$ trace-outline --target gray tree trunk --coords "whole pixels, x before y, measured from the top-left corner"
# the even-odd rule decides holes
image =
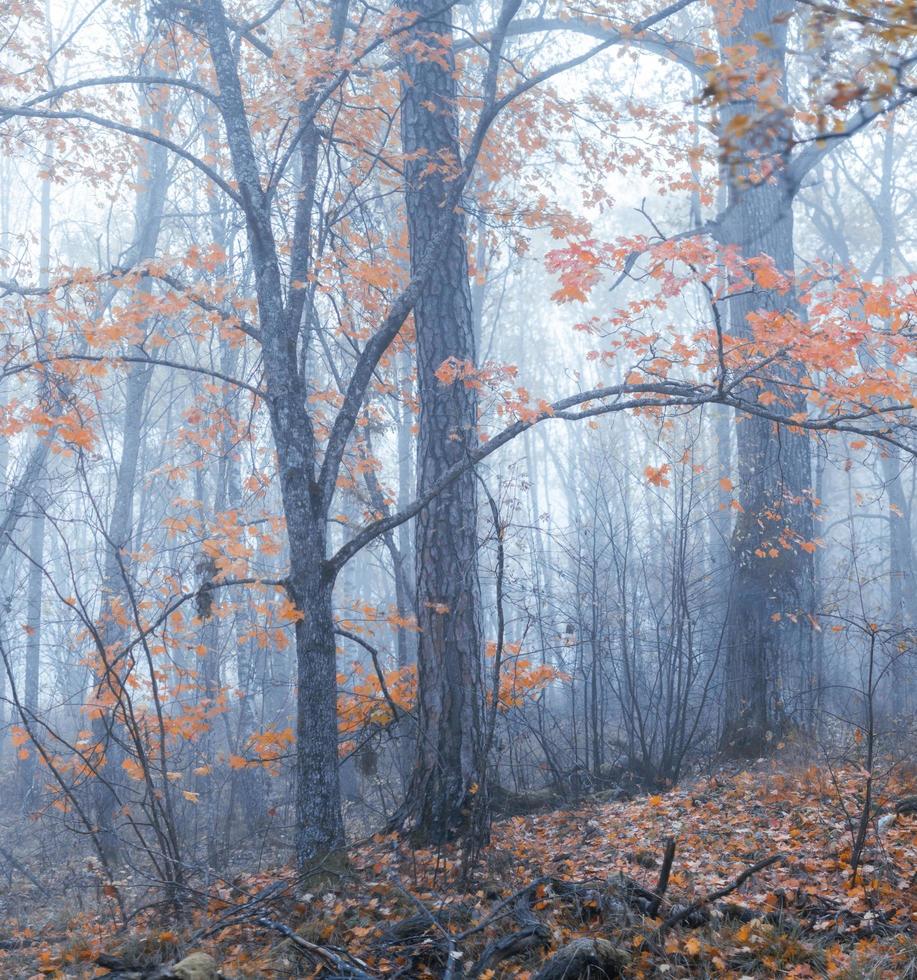
[[[134,502],[145,413],[146,395],[152,373],[152,366],[136,362],[130,365],[127,375],[121,435],[121,450],[118,462],[114,499],[108,522],[102,587],[103,597],[101,636],[107,650],[115,649],[124,641],[126,631],[114,615],[114,603],[118,602],[125,611],[130,608],[129,554],[134,536]],[[155,256],[161,227],[168,182],[168,160],[165,148],[151,142],[146,149],[146,158],[139,168],[148,175],[141,179],[135,203],[135,241],[125,261],[129,267]],[[93,720],[93,731],[106,742],[103,777],[94,786],[94,813],[97,823],[100,847],[110,864],[120,861],[121,851],[116,825],[116,813],[120,805],[117,788],[124,776],[120,766],[122,755],[113,731],[118,722],[116,711],[103,714]],[[99,695],[109,688],[119,697],[120,685],[113,682],[106,669],[98,679]],[[144,280],[137,290],[148,294],[149,284]],[[163,125],[160,112],[155,125]],[[142,347],[133,351],[142,356]]]
[[[45,529],[44,465],[24,489],[34,500],[34,510],[30,524],[28,551],[29,568],[28,572],[26,618],[27,636],[25,653],[24,708],[31,722],[37,712],[40,672]],[[50,174],[42,179],[40,201],[39,287],[47,290],[50,280],[51,188]],[[23,798],[28,801],[35,772],[35,755],[31,752],[21,766]],[[53,166],[52,142],[45,139],[43,165],[47,171]],[[40,333],[45,336],[47,329],[47,312],[42,312],[40,319]],[[49,445],[51,439],[47,438],[43,442]]]
[[[812,626],[808,617],[814,601],[813,557],[797,545],[800,540],[811,541],[813,529],[809,438],[759,418],[740,418],[737,428],[738,498],[742,506],[732,536],[732,571],[726,639],[724,720],[720,746],[739,757],[757,755],[794,720],[803,717],[799,704],[787,702],[789,694],[800,694],[812,680]],[[789,147],[789,120],[778,108],[769,119],[758,122],[726,148],[728,168],[728,204],[720,235],[722,243],[736,245],[743,256],[769,255],[781,271],[793,272],[793,200],[796,190],[783,169]],[[786,16],[793,8],[789,0],[762,0],[746,8],[728,44],[755,45],[755,64],[768,66],[785,92]],[[785,293],[757,288],[742,291],[730,301],[730,333],[737,337],[749,336],[748,314],[771,311],[803,317],[804,312],[793,289]],[[723,108],[724,133],[730,134],[730,122],[747,110],[755,78],[750,78]],[[761,168],[761,157],[778,165],[772,180],[750,184],[749,173]],[[780,406],[787,416],[804,408],[804,398]],[[784,381],[791,380],[792,369],[782,368]],[[743,394],[754,399],[758,390],[749,388]]]
[[[419,620],[417,733],[415,761],[405,804],[405,823],[424,839],[440,843],[468,830],[473,810],[474,783],[482,783],[479,757],[481,640],[477,559],[477,492],[475,475],[470,469],[420,512],[416,530],[417,611]],[[473,312],[468,274],[464,215],[455,213],[440,261],[426,282],[414,310],[420,414],[418,448],[418,493],[423,494],[477,443],[477,398],[475,388],[461,383],[444,384],[435,374],[450,357],[460,365],[476,364]],[[404,61],[408,79],[403,92],[402,143],[406,158],[406,200],[412,267],[414,273],[443,222],[443,202],[460,165],[451,10],[435,0],[411,0],[410,7],[422,16],[411,39],[428,47],[433,56],[415,47]]]
[[[255,274],[268,409],[278,462],[279,478],[290,553],[290,568],[286,589],[301,618],[295,624],[297,670],[296,835],[297,857],[301,865],[344,847],[344,832],[340,801],[336,704],[336,651],[332,602],[334,575],[327,562],[327,501],[315,472],[316,444],[308,409],[308,385],[299,368],[300,308],[286,308],[270,209],[262,187],[223,4],[218,0],[205,0],[200,9],[219,88],[219,102],[236,181],[242,199]],[[298,210],[294,259],[303,263],[296,275],[308,279],[309,229],[314,195],[318,132],[314,126],[307,126],[302,138],[302,195]],[[337,3],[336,11],[346,11],[346,4]]]

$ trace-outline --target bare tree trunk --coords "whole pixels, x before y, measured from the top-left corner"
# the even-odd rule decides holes
[[[482,781],[479,755],[481,642],[479,617],[480,595],[477,565],[477,492],[475,474],[470,469],[423,510],[416,531],[417,606],[420,630],[418,653],[418,724],[415,763],[405,803],[405,823],[423,838],[440,843],[469,829],[475,785]],[[477,400],[475,388],[461,383],[443,383],[436,374],[450,358],[459,370],[475,364],[474,326],[468,272],[464,216],[455,214],[442,257],[423,288],[415,308],[420,414],[418,460],[418,493],[423,494],[477,443]],[[404,90],[402,141],[406,159],[406,198],[413,273],[443,222],[442,204],[460,167],[451,11],[436,0],[411,1],[410,7],[422,16],[412,33],[413,46],[405,64],[409,81]]]
[[[811,463],[808,437],[759,418],[740,418],[737,428],[739,499],[742,507],[732,536],[732,573],[726,641],[724,726],[720,743],[725,751],[742,756],[758,755],[788,724],[790,685],[800,690],[812,667],[812,630],[809,618],[814,597],[813,557],[798,544],[812,539]],[[729,205],[720,235],[722,243],[736,245],[744,256],[769,255],[780,271],[793,272],[793,201],[796,190],[787,177],[784,164],[790,136],[788,116],[778,104],[759,125],[727,147]],[[755,66],[768,66],[785,100],[786,18],[793,5],[786,0],[763,0],[745,9],[729,44],[756,45]],[[736,337],[750,336],[749,314],[772,312],[802,318],[805,314],[793,288],[785,292],[755,288],[740,291],[730,302],[730,333]],[[722,112],[723,133],[741,133],[741,126],[729,126],[746,108],[757,80],[751,76],[741,83]],[[753,174],[769,163],[776,165],[771,180],[756,181]],[[804,409],[804,398],[780,408],[788,415]],[[771,134],[762,147],[762,132]]]
[[[911,502],[905,494],[901,476],[904,466],[900,450],[894,446],[887,446],[879,453],[889,506],[888,539],[889,609],[892,628],[917,627],[917,576],[913,546]],[[895,117],[891,115],[884,134],[880,190],[877,206],[880,229],[880,246],[879,265],[883,282],[891,281],[894,271],[894,251],[897,240],[897,225],[894,206]],[[906,710],[913,686],[912,676],[905,658],[897,657],[891,669],[891,709],[896,713]]]
[[[30,720],[37,716],[40,669],[42,619],[42,600],[44,569],[45,519],[43,508],[44,504],[38,487],[32,487],[32,494],[36,502],[36,512],[31,516],[28,546],[28,557],[29,565],[27,581],[26,620],[25,675],[23,707]],[[20,773],[23,799],[27,802],[31,794],[35,770],[35,753],[30,753],[21,763]]]
[[[286,588],[296,610],[295,643],[297,665],[296,758],[296,853],[302,866],[344,846],[344,832],[340,801],[336,699],[336,652],[332,603],[334,572],[326,560],[328,498],[316,472],[316,440],[308,410],[308,385],[300,370],[300,340],[304,295],[299,289],[286,307],[269,205],[262,186],[223,3],[218,0],[206,0],[199,6],[220,93],[218,102],[244,210],[256,284],[268,411],[278,460],[279,480],[291,562]],[[308,279],[309,239],[315,184],[318,132],[314,122],[305,125],[300,145],[302,190],[296,217],[296,239],[293,256],[300,278]],[[342,36],[347,4],[339,1],[334,8],[333,35]],[[303,105],[304,121],[309,109]]]
[[[40,668],[45,529],[44,468],[43,464],[30,483],[23,488],[34,500],[34,511],[31,519],[28,548],[29,565],[27,590],[24,707],[31,721],[37,711]],[[40,216],[39,282],[41,289],[47,289],[50,281],[51,187],[50,172],[41,181]],[[35,756],[31,752],[22,763],[21,772],[23,799],[27,801],[31,791],[35,768]],[[52,143],[46,138],[44,148],[43,166],[47,172],[53,166]],[[47,312],[42,312],[40,319],[40,333],[44,336],[47,330]],[[52,41],[49,34],[48,42],[50,50]]]
[[[113,649],[123,642],[125,630],[114,610],[116,602],[129,609],[129,554],[134,533],[134,501],[145,413],[146,394],[152,374],[152,366],[134,362],[127,372],[121,444],[112,510],[108,521],[103,584],[102,636],[107,649]],[[135,210],[135,242],[127,261],[128,266],[154,257],[160,233],[168,183],[168,162],[166,150],[157,144],[150,144],[137,169],[146,175],[137,194]],[[122,754],[113,735],[117,721],[116,712],[107,711],[93,719],[93,731],[105,744],[104,778],[94,786],[94,811],[98,826],[99,844],[110,864],[118,863],[121,851],[114,816],[120,804],[116,790],[124,775],[121,769]],[[103,663],[99,680],[100,695],[109,690],[119,697],[119,686],[109,674],[108,665]],[[149,293],[149,284],[144,280],[137,289],[142,294]],[[143,357],[142,346],[133,351]],[[163,125],[160,112],[157,124]]]

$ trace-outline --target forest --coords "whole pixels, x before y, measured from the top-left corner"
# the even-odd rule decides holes
[[[899,0],[2,0],[0,29],[0,977],[171,980],[267,978],[599,980],[620,977],[917,977],[917,1]]]

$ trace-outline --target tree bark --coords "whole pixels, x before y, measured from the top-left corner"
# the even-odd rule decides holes
[[[328,502],[315,472],[316,444],[308,409],[308,386],[299,369],[299,347],[303,297],[297,292],[286,306],[269,203],[262,185],[223,4],[218,0],[207,0],[200,7],[220,94],[218,102],[245,217],[255,276],[268,411],[277,455],[279,480],[290,553],[290,570],[286,588],[296,610],[295,640],[297,664],[296,853],[302,866],[344,847],[344,831],[340,803],[336,706],[336,654],[332,600],[334,573],[326,563]],[[296,220],[296,241],[292,252],[298,278],[308,279],[308,250],[315,175],[317,129],[307,125],[301,143],[303,191]],[[346,4],[336,3],[336,12],[346,11]]]
[[[732,570],[726,638],[724,720],[720,746],[732,755],[757,756],[789,725],[791,709],[786,700],[789,693],[800,694],[811,684],[812,630],[808,616],[814,602],[814,568],[812,556],[798,544],[811,541],[813,525],[809,437],[762,419],[742,417],[737,423],[738,498],[742,508],[735,525],[731,547]],[[757,69],[765,65],[780,94],[764,119],[749,127],[747,136],[735,138],[732,146],[726,146],[728,181],[727,213],[719,234],[723,244],[736,245],[743,256],[769,255],[780,271],[793,273],[793,201],[796,191],[785,166],[790,146],[790,120],[786,106],[786,15],[793,9],[789,0],[761,0],[745,9],[728,45],[755,45],[754,70],[732,91],[722,113],[723,133],[740,131],[729,127],[756,97]],[[749,314],[771,312],[802,318],[805,314],[794,288],[784,292],[756,288],[739,290],[730,301],[730,333],[737,338],[750,336]],[[770,178],[758,183],[749,177],[770,163],[775,169]],[[787,416],[804,408],[804,397],[782,407]],[[780,381],[792,381],[792,371],[784,369]],[[745,394],[755,398],[761,390],[749,389]]]
[[[482,775],[479,756],[481,643],[479,582],[477,564],[477,488],[471,468],[420,512],[416,532],[417,607],[420,632],[418,648],[418,717],[415,760],[404,808],[405,824],[424,839],[438,843],[455,837],[470,828],[473,798]],[[417,345],[419,420],[418,459],[418,493],[422,495],[477,443],[477,397],[474,385],[441,382],[436,373],[451,358],[460,369],[474,366],[476,358],[464,215],[455,213],[440,260],[424,285],[414,310]],[[443,203],[460,167],[451,9],[434,0],[410,0],[421,21],[411,30],[405,65],[408,81],[403,91],[402,142],[406,160],[406,204],[413,275],[443,223]]]

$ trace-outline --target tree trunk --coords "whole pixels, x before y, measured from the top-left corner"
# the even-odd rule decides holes
[[[115,650],[124,642],[126,630],[114,613],[114,604],[119,603],[125,611],[130,608],[129,554],[134,536],[134,501],[143,431],[146,395],[152,375],[152,366],[134,362],[129,368],[125,388],[120,459],[118,463],[114,499],[107,529],[107,543],[104,566],[102,624],[101,636],[107,651]],[[125,260],[129,267],[154,257],[159,239],[169,179],[168,156],[164,147],[148,143],[138,164],[139,184],[135,205],[135,241]],[[109,864],[119,863],[121,849],[114,817],[121,804],[116,787],[125,780],[121,764],[123,755],[112,729],[118,724],[116,708],[93,719],[92,726],[95,735],[104,745],[103,779],[96,781],[93,792],[93,809],[98,828],[99,846]],[[121,695],[119,679],[109,675],[107,663],[99,663],[98,695],[112,691],[118,699]],[[151,115],[153,125],[161,129],[164,124],[164,113],[160,109]],[[142,296],[150,294],[149,280],[142,280],[137,289]],[[145,353],[141,344],[131,352],[141,357]],[[148,105],[142,105],[143,115],[149,114]],[[141,327],[145,335],[150,324],[144,323]]]
[[[889,445],[880,451],[881,468],[889,505],[888,539],[889,555],[889,616],[891,629],[913,628],[917,623],[917,576],[913,546],[911,502],[905,494],[902,479],[904,465],[899,447]],[[880,247],[879,264],[882,282],[889,282],[894,274],[894,251],[897,244],[897,223],[894,204],[895,118],[893,114],[889,119],[884,135],[880,191],[877,202],[880,227]],[[905,712],[909,705],[913,683],[907,660],[898,651],[890,672],[891,689],[890,706],[894,714]]]
[[[36,502],[36,510],[31,518],[28,549],[29,568],[27,582],[26,627],[24,706],[28,722],[32,723],[37,716],[40,672],[42,616],[42,598],[44,573],[45,517],[44,513],[45,499],[39,487],[33,487],[32,492]],[[32,751],[21,763],[20,774],[23,800],[29,805],[35,772],[35,756]]]
[[[344,835],[340,803],[336,706],[336,655],[332,601],[334,574],[326,561],[328,502],[317,477],[315,436],[308,412],[308,386],[299,369],[300,335],[304,309],[295,303],[286,308],[269,202],[262,186],[223,3],[218,0],[206,0],[201,5],[202,20],[220,93],[218,102],[245,217],[254,270],[262,344],[266,398],[277,457],[280,487],[290,553],[290,572],[286,585],[298,618],[295,628],[297,668],[296,850],[299,863],[305,865],[343,847]],[[302,194],[296,219],[297,237],[293,253],[297,274],[308,279],[310,222],[314,196],[317,129],[308,124],[300,142]],[[333,35],[341,38],[347,3],[336,2]]]
[[[479,756],[481,641],[477,560],[477,495],[475,474],[469,469],[420,513],[416,533],[417,608],[420,631],[418,650],[418,723],[415,760],[404,809],[404,823],[424,839],[441,843],[469,830],[474,795],[482,776]],[[477,443],[477,398],[474,386],[441,382],[436,373],[450,358],[461,368],[475,365],[475,343],[463,214],[453,215],[448,241],[415,306],[420,416],[418,448],[418,493],[423,494]],[[412,268],[414,274],[443,220],[442,206],[460,163],[452,41],[451,10],[435,0],[412,0],[410,7],[421,15],[421,23],[411,31],[412,47],[404,62],[409,81],[404,91],[402,141],[406,159],[406,199]]]
[[[34,482],[24,488],[32,497],[35,506],[30,526],[29,543],[29,564],[27,592],[24,706],[31,724],[37,711],[40,676],[42,601],[44,571],[45,516],[46,496],[44,490],[44,473],[40,470]],[[39,286],[47,290],[50,280],[51,188],[50,170],[53,166],[53,146],[50,140],[45,139],[43,165],[47,172],[41,183],[40,217]],[[21,774],[23,798],[28,803],[35,771],[35,755],[31,752],[22,763]],[[40,335],[47,336],[47,312],[42,310],[39,320]]]
[[[720,746],[738,756],[756,756],[787,727],[792,709],[785,700],[789,693],[800,694],[811,685],[812,629],[808,616],[814,600],[813,556],[798,545],[811,540],[813,531],[810,448],[807,436],[762,419],[742,417],[737,423],[738,498],[742,507],[732,535],[732,570],[726,638],[724,722]],[[728,169],[728,205],[720,236],[723,244],[735,245],[744,257],[767,254],[781,271],[793,273],[793,200],[796,189],[786,177],[785,165],[789,142],[789,119],[785,112],[785,72],[786,14],[793,6],[786,0],[762,0],[746,9],[728,45],[755,45],[755,67],[768,66],[781,94],[768,116],[726,149]],[[730,333],[737,337],[749,336],[748,314],[771,311],[804,317],[794,289],[784,292],[755,288],[741,291],[730,302]],[[731,101],[722,108],[723,133],[737,132],[728,125],[746,108],[757,80],[753,72],[730,93]],[[756,184],[748,178],[769,161],[777,165],[771,179]],[[805,408],[803,398],[781,409],[788,415]],[[760,389],[747,388],[745,397],[756,397]],[[780,381],[792,380],[786,368]],[[762,147],[762,131],[771,134]]]

